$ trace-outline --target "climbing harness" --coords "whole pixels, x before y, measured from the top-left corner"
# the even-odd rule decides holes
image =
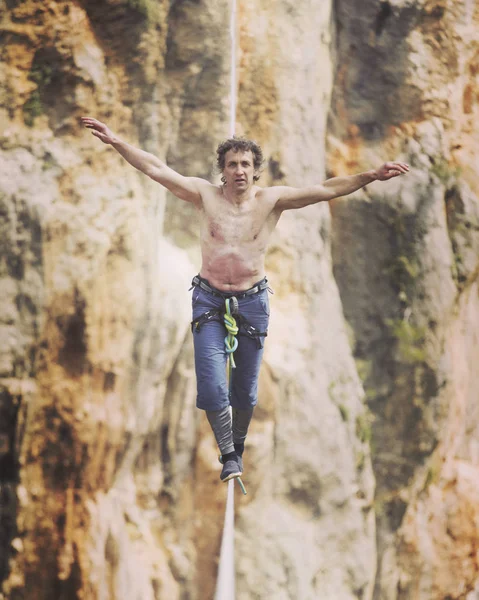
[[[238,337],[245,336],[256,341],[259,350],[262,346],[261,338],[266,337],[268,332],[261,332],[239,313],[238,308],[238,300],[258,293],[266,289],[273,294],[266,277],[251,288],[245,291],[232,294],[227,292],[222,292],[208,285],[207,281],[198,275],[193,278],[190,290],[197,287],[216,297],[220,297],[225,300],[225,308],[210,309],[195,319],[191,322],[192,332],[199,332],[203,325],[212,321],[223,322],[228,332],[229,322],[228,310],[235,315],[235,325],[238,329],[234,335]],[[238,339],[235,347],[232,351],[228,345],[231,341],[225,342],[226,350],[229,356],[236,350]],[[234,304],[232,308],[228,309],[232,300]]]
[[[239,314],[235,318],[237,325],[238,331],[236,335],[239,337],[243,336],[255,340],[256,343],[259,349],[262,347],[261,338],[266,337],[268,332],[261,332],[249,322],[246,318]],[[191,322],[192,332],[200,332],[203,325],[214,321],[226,324],[226,311],[222,308],[208,310]]]

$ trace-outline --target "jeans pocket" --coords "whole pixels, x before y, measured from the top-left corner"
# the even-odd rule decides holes
[[[197,303],[201,293],[201,289],[199,286],[195,286],[192,293],[192,306],[195,306],[196,302]]]
[[[270,314],[269,300],[267,291],[261,293],[259,300],[260,305],[264,313],[265,313],[269,318]]]

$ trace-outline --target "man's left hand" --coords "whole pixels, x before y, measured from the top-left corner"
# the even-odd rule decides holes
[[[407,173],[409,170],[409,165],[405,163],[399,162],[386,162],[380,167],[376,171],[377,179],[381,181],[385,181],[397,176]]]

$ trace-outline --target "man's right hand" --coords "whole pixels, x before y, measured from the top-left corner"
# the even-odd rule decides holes
[[[82,117],[81,121],[84,126],[92,130],[91,133],[102,141],[106,144],[113,144],[117,139],[111,130],[103,123],[93,118],[89,117]]]
[[[184,177],[169,167],[161,160],[152,154],[135,147],[120,139],[103,123],[91,117],[82,117],[81,122],[86,128],[90,129],[92,134],[106,144],[110,144],[122,157],[134,167],[168,189],[176,196],[181,199],[192,203],[199,207],[202,202],[202,198],[199,186],[204,186],[206,182],[202,179],[190,177]]]

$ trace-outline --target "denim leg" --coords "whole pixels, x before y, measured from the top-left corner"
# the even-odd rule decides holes
[[[197,385],[197,407],[204,410],[219,411],[230,405],[229,400],[228,384],[226,374],[226,357],[224,341],[226,331],[223,323],[212,321],[203,325],[199,331],[193,331],[195,365]],[[196,287],[193,292],[193,319],[197,318],[208,310],[222,307],[224,301],[211,295]]]
[[[259,372],[264,350],[264,337],[260,337],[260,348],[257,341],[244,336],[238,336],[239,345],[234,355],[237,369],[233,369],[233,380],[231,402],[232,407],[245,410],[253,407],[257,404]],[[268,292],[265,290],[259,293],[239,300],[239,312],[247,321],[261,332],[267,332],[269,317],[269,307]]]
[[[199,332],[193,331],[197,385],[197,408],[218,412],[230,404],[226,367],[227,356],[225,350],[224,339],[227,334],[224,324],[215,320],[202,325]],[[264,337],[259,338],[259,342],[242,335],[238,337],[238,347],[234,354],[236,367],[233,371],[231,406],[244,410],[254,407],[257,403],[259,372],[263,355]],[[269,317],[269,302],[267,289],[239,300],[239,312],[247,321],[261,332],[267,332]],[[193,319],[197,318],[209,310],[224,307],[224,300],[207,293],[196,287],[193,293]]]

